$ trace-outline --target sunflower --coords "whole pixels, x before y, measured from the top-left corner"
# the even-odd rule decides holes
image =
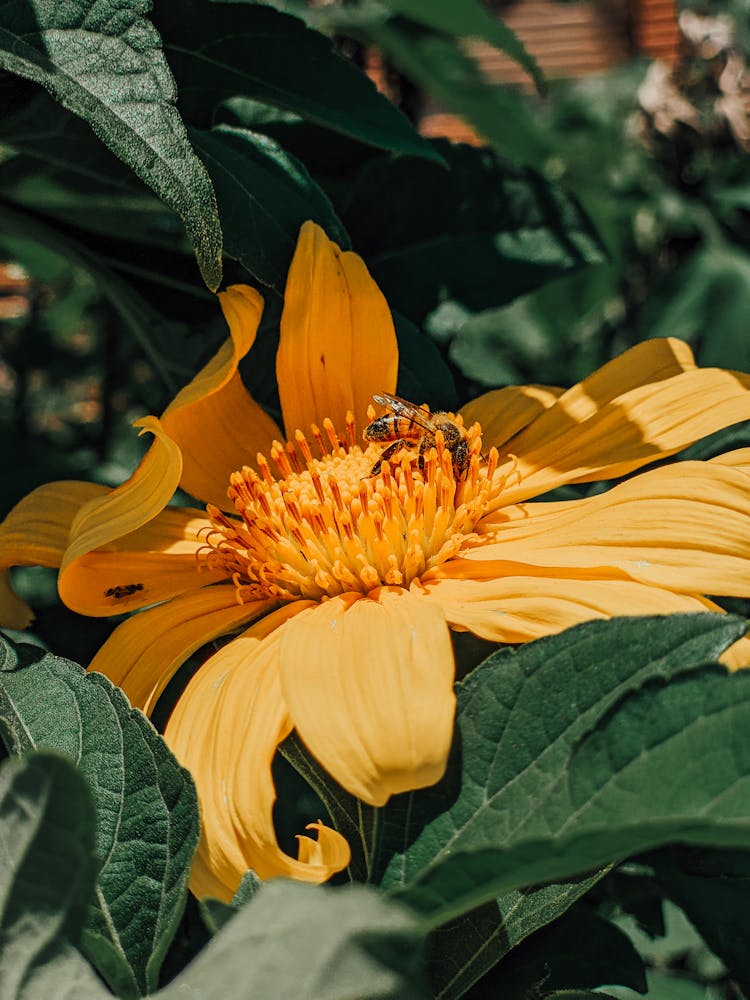
[[[253,345],[263,306],[258,292],[238,284],[219,295],[231,336],[162,415],[137,422],[153,443],[133,476],[116,490],[81,482],[52,483],[23,498],[0,527],[0,566],[38,564],[58,567],[62,601],[80,614],[102,616],[138,611],[120,623],[89,665],[121,686],[134,704],[149,713],[180,664],[207,643],[232,635],[193,675],[167,723],[165,739],[195,777],[202,809],[202,836],[190,883],[195,894],[230,898],[248,867],[264,878],[280,875],[318,882],[347,866],[350,855],[345,838],[321,822],[311,823],[292,858],[277,843],[272,814],[275,796],[271,765],[278,746],[294,730],[322,767],[351,794],[376,807],[396,793],[429,785],[442,777],[452,737],[454,713],[452,629],[502,643],[521,643],[589,619],[623,615],[719,610],[705,595],[750,595],[750,448],[710,460],[665,463],[580,500],[533,500],[564,484],[619,479],[671,455],[707,434],[750,417],[750,376],[697,366],[681,340],[652,340],[635,347],[568,391],[531,386],[491,391],[449,418],[462,429],[468,460],[459,471],[440,432],[420,452],[406,445],[382,461],[383,444],[363,440],[361,431],[374,416],[372,395],[395,392],[399,351],[387,304],[358,255],[341,251],[315,224],[303,225],[286,286],[276,370],[285,432],[246,393],[237,366]],[[0,592],[1,619],[10,627],[25,628],[32,614],[10,588],[5,571]],[[203,503],[197,508],[167,506],[178,486]],[[728,653],[731,667],[750,662],[744,639]]]

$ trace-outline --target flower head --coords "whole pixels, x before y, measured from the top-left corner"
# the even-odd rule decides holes
[[[666,457],[714,430],[750,417],[750,376],[695,366],[686,344],[663,340],[641,344],[568,391],[519,386],[490,393],[437,423],[408,409],[415,426],[392,419],[394,443],[361,436],[375,416],[372,398],[394,399],[398,355],[392,320],[384,299],[356,254],[343,253],[311,222],[302,229],[287,283],[276,366],[285,432],[245,392],[237,368],[255,339],[263,301],[253,289],[235,285],[220,296],[231,338],[162,414],[138,422],[154,443],[131,479],[114,491],[84,483],[54,483],[25,497],[0,527],[0,564],[36,563],[60,566],[59,593],[70,607],[89,616],[139,611],[118,626],[90,665],[121,685],[133,703],[150,712],[167,683],[191,653],[219,637],[234,636],[200,667],[181,696],[167,726],[166,739],[195,776],[202,805],[203,835],[193,871],[193,891],[229,898],[246,868],[320,882],[348,864],[350,849],[341,835],[318,821],[300,841],[297,859],[282,852],[274,831],[271,763],[280,743],[295,729],[310,752],[346,790],[375,806],[396,793],[433,784],[443,774],[452,737],[454,664],[449,630],[467,630],[497,642],[522,642],[597,616],[715,609],[705,594],[750,595],[750,450],[735,451],[708,462],[681,462],[650,469],[588,499],[531,500],[562,484],[619,478]],[[23,627],[29,614],[5,583],[0,608],[6,623]],[[200,509],[167,506],[178,485],[205,505]],[[734,666],[750,660],[743,640],[729,655]],[[460,464],[445,439],[448,431],[463,441]]]

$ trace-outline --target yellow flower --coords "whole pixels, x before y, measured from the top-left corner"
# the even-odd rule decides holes
[[[167,724],[166,739],[196,779],[202,807],[202,837],[190,884],[196,893],[230,897],[246,869],[320,882],[349,863],[349,846],[337,832],[315,822],[316,837],[300,837],[298,859],[281,851],[274,832],[271,762],[278,746],[294,728],[317,761],[351,794],[379,806],[393,794],[437,782],[445,769],[454,717],[452,628],[499,642],[523,642],[592,618],[717,609],[703,594],[750,595],[750,448],[706,462],[681,462],[652,469],[585,500],[529,501],[562,484],[618,478],[673,454],[708,433],[750,417],[750,376],[697,367],[683,342],[657,339],[634,348],[568,391],[531,387],[502,388],[468,404],[461,412],[470,458],[458,480],[440,434],[420,459],[416,450],[403,447],[371,474],[385,446],[362,441],[372,395],[396,391],[397,345],[388,306],[357,255],[341,251],[311,222],[302,229],[286,287],[277,369],[285,436],[244,390],[237,367],[254,342],[263,302],[251,288],[234,285],[219,297],[231,333],[227,343],[161,415],[138,422],[155,440],[132,478],[114,491],[87,483],[52,483],[25,497],[0,525],[0,567],[29,563],[60,567],[59,592],[68,606],[87,616],[139,611],[118,626],[90,665],[121,685],[134,704],[150,712],[171,677],[193,651],[223,636],[234,635],[193,675]],[[0,580],[0,615],[9,626],[26,627],[31,613],[9,588],[6,573]],[[178,485],[206,505],[202,510],[167,506]],[[745,639],[728,656],[733,666],[750,662]]]

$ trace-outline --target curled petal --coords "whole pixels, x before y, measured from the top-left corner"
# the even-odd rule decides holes
[[[61,564],[61,595],[64,599],[62,580],[65,569],[80,557],[137,530],[150,521],[166,507],[178,485],[183,463],[179,450],[163,429],[156,418],[148,417],[136,422],[142,433],[149,431],[154,434],[154,441],[132,476],[117,488],[91,500],[78,511],[71,526],[69,544]]]
[[[241,605],[236,602],[234,586],[227,584],[207,588],[179,597],[133,616],[118,626],[97,653],[88,669],[102,673],[124,690],[132,705],[150,713],[170,679],[191,654],[206,644],[243,626],[268,611],[273,606],[271,601],[257,602]]]
[[[22,629],[27,627],[33,617],[31,609],[13,593],[8,580],[7,569],[12,566],[29,565],[52,567],[59,567],[68,543],[71,526],[81,508],[94,499],[103,497],[110,492],[106,487],[86,482],[60,481],[41,486],[22,499],[10,512],[0,526],[0,623],[10,628]]]
[[[174,399],[161,418],[163,427],[178,446],[183,456],[183,471],[179,486],[203,502],[211,502],[224,509],[229,506],[226,493],[230,474],[244,465],[252,465],[258,452],[267,450],[273,440],[280,436],[276,424],[251,397],[243,385],[236,367],[254,343],[263,307],[262,297],[249,286],[235,284],[219,295],[219,299],[230,330],[230,337],[202,370]]]
[[[274,788],[271,766],[277,747],[293,729],[280,686],[278,663],[279,637],[291,618],[310,603],[300,602],[271,613],[211,657],[194,676],[180,698],[166,728],[165,738],[180,761],[193,773],[202,809],[202,834],[190,886],[195,895],[211,894],[229,900],[249,867],[264,879],[282,875],[310,882],[322,882],[349,864],[350,852],[345,839],[326,827],[315,847],[302,837],[297,860],[284,853],[278,844],[273,822]]]
[[[284,696],[298,733],[312,754],[348,792],[373,805],[383,805],[391,795],[436,783],[443,775],[452,738],[455,703],[453,690],[454,662],[448,629],[440,609],[401,590],[385,588],[366,597],[350,594],[335,598],[295,617],[283,629],[281,641],[281,674]]]
[[[281,335],[277,358],[277,376],[286,434],[291,439],[297,429],[305,431],[328,415],[339,430],[344,429],[347,411],[352,411],[359,429],[367,423],[366,410],[374,393],[395,391],[398,360],[398,352],[393,322],[386,301],[358,255],[340,250],[316,224],[307,221],[302,227],[288,276],[281,322]]]

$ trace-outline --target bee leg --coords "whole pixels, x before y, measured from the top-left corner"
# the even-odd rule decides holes
[[[375,476],[380,472],[383,461],[387,460],[394,454],[404,447],[413,447],[414,442],[408,439],[400,438],[390,444],[381,454],[377,461],[371,469],[370,476]]]

